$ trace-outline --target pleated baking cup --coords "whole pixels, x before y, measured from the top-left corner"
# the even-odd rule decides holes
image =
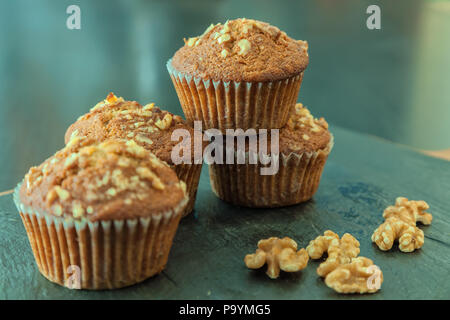
[[[183,211],[188,199],[186,198],[174,209],[144,218],[92,222],[85,219],[81,220],[66,219],[38,212],[20,202],[19,195],[20,183],[14,194],[14,200],[24,224],[38,268],[42,275],[51,281],[72,289],[113,289],[133,285],[161,272],[165,267],[175,234]]]
[[[202,121],[203,130],[214,128],[221,130],[224,134],[226,129],[278,129],[284,126],[288,119],[290,112],[295,106],[303,77],[303,72],[287,79],[268,82],[251,82],[217,81],[195,77],[179,72],[172,67],[171,59],[167,64],[167,68],[173,82],[185,116],[188,121]]]
[[[189,200],[182,215],[183,218],[193,211],[195,204],[196,197],[200,176],[201,174],[202,164],[179,164],[172,167],[175,171],[179,179],[185,182],[186,186],[186,192],[189,196]]]
[[[333,135],[326,148],[310,153],[291,153],[287,155],[281,153],[279,159],[279,169],[277,173],[273,175],[261,175],[261,168],[266,168],[259,162],[256,164],[249,164],[249,155],[247,151],[245,154],[245,164],[212,164],[209,166],[210,180],[213,192],[221,199],[232,204],[249,207],[275,207],[286,206],[300,203],[311,199],[317,190],[319,185],[322,172],[329,154],[333,146]],[[235,153],[235,163],[236,163],[237,153]]]

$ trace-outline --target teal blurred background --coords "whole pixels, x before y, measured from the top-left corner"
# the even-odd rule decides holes
[[[62,146],[65,129],[82,114],[112,91],[126,99],[147,103],[151,101],[177,114],[183,114],[164,64],[183,43],[182,38],[201,34],[209,24],[240,17],[252,18],[268,22],[287,32],[290,37],[309,41],[310,64],[306,72],[299,98],[317,116],[323,116],[332,124],[422,149],[442,149],[450,147],[450,1],[395,0],[377,1],[346,0],[272,1],[265,0],[171,1],[29,0],[0,0],[0,167],[0,191],[14,186],[30,166],[39,163]],[[366,7],[374,3],[381,7],[381,30],[367,30],[366,25]],[[67,30],[66,25],[66,9],[71,3],[81,7],[81,30]]]

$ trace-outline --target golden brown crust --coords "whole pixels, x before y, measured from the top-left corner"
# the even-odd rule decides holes
[[[174,171],[165,163],[161,161],[148,151],[138,145],[132,140],[127,141],[114,139],[99,143],[92,139],[75,138],[70,141],[66,147],[56,153],[39,166],[31,168],[20,189],[20,201],[25,205],[45,214],[70,218],[81,219],[86,218],[91,221],[105,220],[130,219],[149,216],[153,214],[162,213],[172,209],[184,201],[185,197],[185,184],[179,181]]]
[[[160,109],[153,104],[148,104],[144,107],[135,101],[126,101],[122,98],[117,98],[114,94],[110,93],[106,99],[98,104],[88,113],[82,116],[73,124],[68,129],[65,135],[65,142],[68,143],[72,136],[84,136],[101,141],[111,138],[117,138],[131,140],[150,151],[162,160],[169,164],[173,164],[171,158],[172,148],[180,142],[171,140],[172,132],[176,129],[183,129],[188,130],[193,137],[194,130],[181,117]],[[191,142],[191,158],[194,158],[193,139],[192,137]]]
[[[279,80],[288,78],[298,74],[305,70],[309,62],[307,42],[290,38],[282,31],[275,27],[263,22],[244,18],[242,19],[230,20],[223,24],[211,25],[201,36],[187,39],[184,46],[177,51],[172,60],[172,67],[178,71],[189,75],[207,79],[230,81],[262,82]]]

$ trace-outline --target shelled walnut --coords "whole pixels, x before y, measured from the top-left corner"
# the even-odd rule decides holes
[[[258,243],[258,248],[254,254],[249,254],[245,256],[244,261],[247,267],[251,269],[256,269],[260,268],[265,264],[267,264],[267,275],[272,279],[278,278],[280,273],[280,269],[286,272],[296,272],[304,269],[307,265],[309,258],[305,249],[301,249],[297,252],[297,243],[293,240],[287,237],[282,239],[275,237],[261,240]]]
[[[340,293],[373,293],[379,290],[383,281],[383,275],[378,266],[374,265],[372,260],[364,257],[353,258],[350,263],[341,265],[327,275],[325,279],[326,285],[331,288]]]
[[[424,232],[416,226],[417,221],[427,225],[431,224],[432,219],[432,215],[424,211],[430,208],[425,201],[419,201],[409,200],[403,197],[398,197],[394,206],[389,206],[384,210],[383,215],[385,222],[378,227],[374,232],[372,236],[372,241],[376,243],[379,248],[384,251],[390,250],[397,239],[399,243],[399,249],[403,252],[411,252],[422,247],[424,242]]]
[[[340,265],[350,263],[353,258],[357,257],[360,252],[358,240],[348,233],[344,234],[340,240],[338,235],[330,230],[325,231],[323,236],[319,236],[310,242],[306,249],[309,255],[313,259],[320,259],[325,252],[329,253],[327,259],[317,267],[317,272],[319,276],[324,277],[335,269]]]

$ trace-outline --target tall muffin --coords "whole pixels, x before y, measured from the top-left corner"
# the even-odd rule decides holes
[[[37,167],[31,168],[24,180],[15,190],[14,199],[24,223],[38,268],[43,275],[51,281],[65,286],[89,289],[106,289],[119,288],[137,283],[162,271],[166,264],[174,235],[187,202],[185,187],[170,167],[133,141],[111,140],[99,143],[89,139],[73,139],[68,145]],[[80,279],[79,285],[73,277]]]
[[[112,138],[132,139],[138,144],[150,151],[173,168],[180,179],[186,183],[189,201],[184,214],[185,216],[193,210],[201,172],[202,162],[200,157],[195,165],[194,130],[181,117],[162,110],[152,104],[142,105],[135,101],[127,101],[110,93],[105,100],[99,103],[88,113],[82,116],[66,130],[65,140],[67,144],[72,137],[86,137],[101,141]],[[188,148],[191,152],[187,157],[190,163],[182,163],[175,165],[171,158],[172,149],[180,142],[171,140],[172,133],[178,129],[185,130],[189,133],[191,138]],[[196,151],[201,154],[202,149]]]
[[[300,104],[295,105],[295,110],[284,127],[279,130],[279,153],[272,156],[272,160],[278,162],[278,170],[269,171],[267,175],[262,175],[262,169],[268,166],[261,164],[261,158],[258,153],[251,151],[248,141],[245,145],[246,149],[241,151],[234,146],[234,164],[212,164],[209,168],[211,184],[214,192],[218,197],[228,202],[238,205],[252,207],[276,207],[296,204],[310,199],[318,189],[322,172],[329,153],[333,146],[333,137],[328,130],[328,124],[323,118],[319,119],[313,118],[308,109]],[[269,133],[267,148],[270,152],[272,139]],[[246,160],[241,164],[237,164],[239,155]],[[258,159],[257,163],[253,165],[250,159]],[[261,145],[257,145],[260,151]]]
[[[224,24],[211,25],[201,36],[187,39],[184,46],[166,63],[187,120],[201,120],[205,129],[218,128],[225,134],[225,129],[241,128],[245,130],[249,128],[259,129],[281,128],[286,124],[288,117],[296,102],[304,72],[309,62],[307,42],[290,38],[282,30],[263,22],[244,18],[228,21]]]

